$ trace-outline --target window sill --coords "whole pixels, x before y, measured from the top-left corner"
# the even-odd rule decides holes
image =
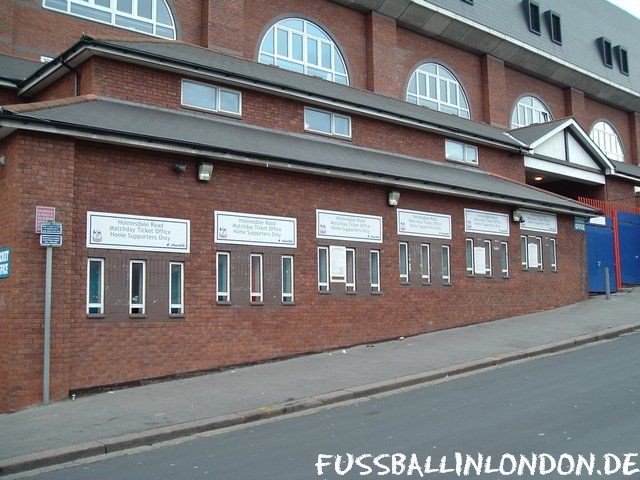
[[[329,290],[320,290],[319,289],[318,294],[323,295],[328,295],[332,292]]]
[[[282,303],[281,301],[282,306],[286,306],[291,307],[289,306],[294,306],[296,305],[294,301],[283,301]]]
[[[182,109],[188,111],[208,114],[213,115],[220,116],[231,119],[239,120],[243,120],[242,114],[237,114],[233,113],[209,109],[202,107],[198,107],[189,105],[181,104]]]
[[[347,293],[345,294],[350,295],[357,295],[358,292],[355,290],[349,290],[345,292]]]
[[[105,319],[106,317],[106,315],[104,314],[87,314],[87,318],[90,319]]]
[[[443,284],[442,285],[446,287],[451,287],[452,285],[452,283],[450,282],[443,282]]]
[[[147,317],[147,315],[145,314],[129,314],[129,318],[132,319],[146,319]]]
[[[349,143],[353,143],[353,141],[352,137],[350,137],[334,134],[318,131],[311,130],[305,128],[305,130],[304,130],[306,134],[315,135],[325,138],[327,138],[344,141]]]
[[[510,279],[510,276],[508,275],[502,275],[502,277],[501,278],[506,280]]]
[[[371,295],[382,295],[382,291],[378,290],[376,291],[371,291]]]
[[[176,319],[183,319],[185,318],[185,314],[183,313],[181,314],[169,314],[169,318]]]
[[[232,305],[232,302],[230,301],[216,301],[216,304],[220,306],[227,306]]]
[[[467,273],[467,278],[476,278],[476,275],[474,274]]]
[[[429,281],[425,281],[424,279],[421,283],[421,285],[426,286],[431,286],[431,282]]]
[[[264,302],[262,301],[251,301],[250,304],[250,306],[264,306]]]

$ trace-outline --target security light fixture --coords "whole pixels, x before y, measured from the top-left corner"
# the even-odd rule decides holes
[[[180,164],[174,164],[173,169],[177,174],[181,174],[187,171],[187,165],[184,163]]]
[[[634,186],[634,194],[636,197],[640,197],[640,186]]]
[[[6,156],[0,156],[0,166],[4,166],[6,162],[5,157]]]
[[[514,210],[512,216],[514,222],[523,223],[525,222],[524,216],[520,210]]]
[[[209,163],[201,163],[198,168],[198,179],[201,181],[206,181],[206,182],[210,181],[212,176],[213,170],[213,165]]]
[[[399,201],[400,196],[400,192],[396,191],[390,191],[388,195],[388,204],[391,206],[397,206]]]
[[[543,179],[543,177],[541,176],[535,176],[534,179],[536,181],[542,181]]]

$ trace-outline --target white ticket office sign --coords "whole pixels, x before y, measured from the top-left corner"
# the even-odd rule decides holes
[[[451,239],[451,216],[439,214],[409,210],[397,209],[397,234],[402,235]]]
[[[491,212],[469,209],[464,209],[465,221],[465,232],[502,236],[509,236],[509,215]]]
[[[522,230],[527,230],[548,233],[557,234],[557,218],[555,214],[538,212],[527,210],[520,210],[523,218],[524,222],[519,225]]]
[[[88,211],[87,216],[87,228],[86,247],[91,248],[182,253],[190,253],[190,220],[140,216]]]
[[[382,243],[382,217],[350,213],[322,210],[316,210],[316,216],[317,238],[378,243]]]
[[[215,211],[215,220],[214,224],[215,234],[215,242],[225,244],[256,245],[262,246],[295,248],[297,244],[297,218],[280,217],[221,211]]]

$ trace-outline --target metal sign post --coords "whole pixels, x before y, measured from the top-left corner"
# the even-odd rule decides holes
[[[50,377],[50,348],[51,314],[52,268],[53,247],[57,247],[62,246],[62,224],[53,222],[48,222],[41,225],[40,245],[46,248],[45,285],[45,305],[44,328],[44,359],[43,382],[43,405],[49,404]]]

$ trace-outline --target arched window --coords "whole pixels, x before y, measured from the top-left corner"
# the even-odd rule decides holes
[[[604,121],[598,121],[593,126],[590,133],[590,137],[609,159],[621,162],[625,162],[623,147],[618,135],[612,126],[608,123]]]
[[[513,110],[511,118],[511,128],[518,128],[534,124],[547,122],[553,118],[546,106],[538,99],[532,96],[523,96],[517,103]]]
[[[303,19],[295,18],[289,18],[274,24],[266,33],[261,43],[259,53],[259,62],[266,64],[275,65],[279,67],[312,76],[316,76],[331,81],[347,85],[349,84],[348,76],[343,58],[335,43],[326,32],[313,23]]]
[[[172,40],[176,38],[176,32],[174,20],[166,0],[43,0],[43,6],[49,9],[110,25]]]
[[[418,67],[412,75],[407,88],[406,101],[447,113],[454,114],[466,118],[470,118],[469,105],[463,89],[458,81],[450,71],[441,65],[434,63],[427,63]]]

